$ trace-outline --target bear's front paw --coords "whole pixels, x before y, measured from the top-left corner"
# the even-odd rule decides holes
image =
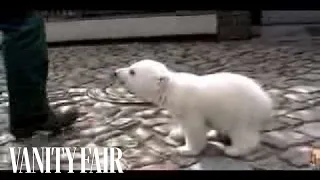
[[[200,154],[202,152],[200,152],[196,150],[194,150],[185,145],[183,146],[181,146],[176,149],[179,154],[185,156],[195,156]]]

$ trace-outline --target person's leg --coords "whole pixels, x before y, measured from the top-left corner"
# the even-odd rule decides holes
[[[57,128],[57,122],[51,123],[51,126],[44,127],[43,125],[49,121],[56,121],[56,118],[47,118],[54,116],[49,107],[46,91],[46,84],[48,72],[48,56],[45,29],[43,19],[31,13],[23,17],[15,18],[0,22],[0,29],[2,29],[4,34],[3,47],[3,52],[6,71],[7,83],[9,95],[10,121],[10,132],[18,138],[31,136],[34,131],[40,129],[41,127],[50,130]],[[73,112],[72,117],[69,114],[69,119],[65,119],[62,121],[69,122],[75,119],[75,115]],[[54,128],[52,124],[56,125]]]
[[[11,23],[7,23],[7,28],[4,29],[4,38],[3,43],[4,47],[3,51],[7,76],[7,82],[9,94],[10,110],[10,120],[11,118],[10,127],[12,128],[25,127],[29,124],[36,123],[31,121],[40,121],[35,119],[26,122],[20,120],[30,116],[34,116],[37,114],[46,113],[49,109],[45,106],[48,104],[46,96],[46,82],[48,70],[47,45],[45,39],[45,35],[43,31],[43,22],[38,18],[32,17]],[[45,119],[41,120],[45,122]]]

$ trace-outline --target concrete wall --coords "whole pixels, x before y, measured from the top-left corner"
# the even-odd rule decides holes
[[[207,14],[205,15],[175,16],[146,17],[116,19],[94,20],[87,20],[63,22],[48,22],[46,26],[47,30],[47,37],[49,42],[69,41],[78,40],[106,39],[115,38],[142,37],[147,37],[169,35],[177,35],[200,34],[217,34],[217,25],[216,14]]]
[[[105,39],[135,37],[145,37],[169,35],[177,35],[200,34],[217,34],[217,25],[216,14],[207,14],[205,15],[175,16],[152,17],[136,18],[109,19],[101,20],[83,20],[77,21],[55,22],[47,22],[46,26],[47,38],[48,42],[72,41],[83,40]],[[2,42],[2,36],[0,30],[0,42]]]
[[[263,11],[262,16],[262,22],[264,25],[281,24],[303,24],[316,23],[320,23],[320,10],[316,11]]]

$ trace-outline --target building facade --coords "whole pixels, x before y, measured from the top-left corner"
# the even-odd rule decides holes
[[[320,11],[260,11],[258,10],[248,11],[161,11],[96,11],[80,10],[76,11],[62,10],[60,11],[44,11],[40,12],[50,25],[48,30],[49,40],[56,41],[60,41],[59,36],[61,29],[66,29],[64,37],[68,37],[68,33],[70,30],[70,40],[77,40],[95,38],[118,38],[138,36],[157,36],[187,34],[209,34],[216,35],[218,40],[224,40],[249,39],[260,33],[256,27],[273,25],[294,24],[301,24],[320,23]],[[117,27],[120,34],[113,33]],[[161,24],[161,28],[151,28],[156,26]],[[131,31],[125,31],[130,27]],[[95,26],[94,22],[98,23]],[[68,24],[67,22],[73,22]],[[94,37],[90,36],[97,35]]]

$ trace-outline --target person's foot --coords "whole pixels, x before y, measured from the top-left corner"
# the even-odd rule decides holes
[[[11,129],[11,133],[16,137],[16,139],[28,138],[32,136],[36,131],[41,130],[48,131],[57,132],[62,129],[69,126],[75,122],[79,114],[78,112],[78,108],[74,106],[68,106],[70,107],[64,106],[66,107],[61,107],[49,112],[49,115],[43,115],[35,118],[46,118],[47,120],[43,123],[41,123],[22,128],[15,128]]]

